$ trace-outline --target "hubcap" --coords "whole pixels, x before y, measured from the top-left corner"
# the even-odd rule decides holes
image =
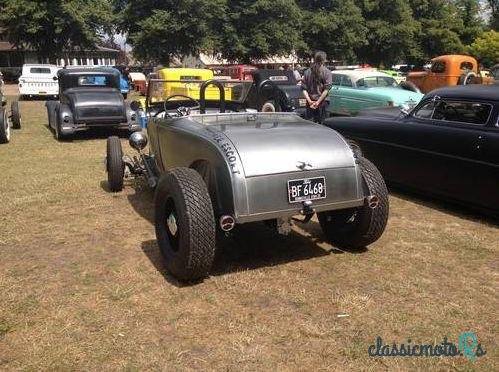
[[[176,218],[173,212],[168,216],[167,221],[167,225],[170,233],[174,238],[177,233],[178,229]]]

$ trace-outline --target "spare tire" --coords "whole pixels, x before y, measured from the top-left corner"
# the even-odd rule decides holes
[[[458,85],[467,85],[471,83],[472,83],[472,79],[476,77],[476,74],[472,71],[468,71],[470,72],[465,73],[460,76],[458,81]]]
[[[399,87],[405,90],[411,91],[417,93],[421,93],[421,91],[417,85],[410,81],[404,81],[399,84]]]

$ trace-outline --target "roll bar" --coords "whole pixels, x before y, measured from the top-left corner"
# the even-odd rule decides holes
[[[217,87],[219,89],[220,97],[220,113],[225,113],[225,91],[223,85],[220,81],[213,79],[203,82],[203,83],[200,88],[200,113],[205,115],[206,111],[206,97],[205,99],[206,94],[206,90],[209,85],[213,85]]]

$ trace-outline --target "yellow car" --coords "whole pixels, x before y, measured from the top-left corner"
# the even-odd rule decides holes
[[[150,92],[151,98],[151,102],[159,102],[170,96],[177,95],[183,95],[198,100],[200,99],[200,88],[203,81],[214,79],[214,74],[212,70],[207,69],[185,68],[165,68],[157,71],[157,78],[166,81],[162,84],[155,84],[155,91]],[[211,86],[206,89],[206,95],[205,99],[210,100],[219,100],[220,96],[218,88],[214,86]],[[225,100],[231,100],[231,91],[230,87],[225,87]]]

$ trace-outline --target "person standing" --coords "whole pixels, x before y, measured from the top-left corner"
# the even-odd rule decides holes
[[[295,64],[293,72],[293,74],[298,84],[300,84],[300,83],[302,79],[301,72],[300,74],[301,69],[301,65],[299,64]]]
[[[310,120],[322,124],[326,116],[326,109],[329,104],[329,91],[332,86],[332,74],[324,65],[326,58],[326,53],[319,51],[314,54],[314,61],[310,68],[305,72],[302,81],[302,89],[307,101],[307,110],[306,117]]]

